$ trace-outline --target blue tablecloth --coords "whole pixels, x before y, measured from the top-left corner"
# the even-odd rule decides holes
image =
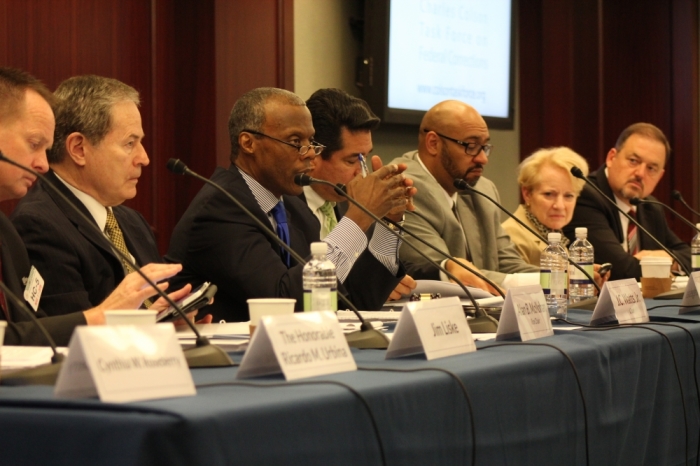
[[[535,341],[556,346],[573,360],[584,397],[580,394],[575,373],[567,358],[554,348],[528,344],[497,346],[493,343],[478,343],[478,352],[427,362],[423,356],[384,361],[385,351],[353,350],[359,368],[372,369],[305,380],[301,384],[287,383],[279,376],[243,382],[257,386],[243,386],[235,380],[236,368],[193,369],[197,396],[117,405],[102,403],[96,400],[55,400],[50,387],[0,387],[0,454],[6,464],[381,464],[380,441],[388,464],[471,464],[474,452],[478,465],[553,464],[580,465],[588,465],[619,464],[675,465],[696,462],[700,421],[696,372],[700,324],[682,321],[679,328],[651,322],[643,327],[585,331],[556,330],[555,336]],[[404,373],[391,371],[434,368],[453,372],[466,387],[471,408],[457,380],[438,370]],[[584,311],[572,311],[572,317],[585,321]],[[351,389],[369,404],[369,411]],[[670,344],[651,328],[668,336]]]

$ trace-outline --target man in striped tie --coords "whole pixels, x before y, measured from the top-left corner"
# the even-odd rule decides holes
[[[690,266],[690,247],[676,236],[668,226],[663,208],[658,205],[643,203],[635,208],[630,201],[634,198],[656,200],[651,195],[662,177],[671,152],[670,144],[662,131],[650,123],[635,123],[626,128],[619,136],[615,145],[607,154],[604,166],[589,175],[590,179],[624,211],[634,218],[687,266]],[[644,234],[612,205],[587,185],[578,198],[572,221],[564,229],[564,233],[573,241],[576,227],[588,227],[588,239],[595,247],[595,263],[611,262],[613,266],[610,279],[634,278],[639,279],[641,275],[640,261],[643,257],[654,256],[669,257],[655,241]],[[679,265],[674,263],[674,269],[678,269]]]

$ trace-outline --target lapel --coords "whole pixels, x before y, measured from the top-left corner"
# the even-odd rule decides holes
[[[0,212],[0,257],[2,261],[2,275],[3,281],[10,290],[22,300],[25,285],[21,280],[28,277],[30,267],[28,258],[26,254],[26,250],[14,227],[6,216]],[[6,300],[11,317],[15,321],[23,321],[29,319],[19,308],[18,310],[10,298],[6,298]]]
[[[615,206],[611,205],[609,201],[605,199],[601,199],[601,202],[605,205],[613,220],[613,227],[620,243],[626,241],[626,232],[623,232],[619,212]],[[615,202],[616,200],[605,174],[605,164],[596,171],[594,181],[597,185],[605,194],[607,196]]]
[[[54,202],[67,218],[84,238],[108,256],[113,258],[119,268],[121,269],[121,262],[113,253],[108,239],[96,228],[96,224],[90,213],[80,200],[55,176],[54,172],[50,170],[45,176],[59,191],[65,195],[69,202],[64,201],[62,197],[55,193],[50,188],[42,187],[46,193]],[[87,217],[86,221],[70,204],[75,207]]]

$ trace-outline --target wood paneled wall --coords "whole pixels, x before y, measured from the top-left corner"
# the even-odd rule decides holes
[[[146,138],[144,142],[151,161],[140,179],[137,198],[126,203],[141,212],[153,226],[162,254],[166,251],[172,229],[201,185],[199,181],[170,174],[164,166],[170,157],[180,158],[192,169],[208,177],[217,165],[228,166],[229,141],[227,130],[228,115],[235,100],[248,90],[262,85],[293,89],[293,0],[0,0],[0,65],[17,67],[28,71],[44,81],[52,90],[67,77],[83,74],[96,74],[116,78],[139,89],[142,101],[141,110]],[[1,207],[8,214],[14,206],[14,201]]]
[[[639,121],[651,122],[661,128],[669,139],[674,152],[654,195],[689,217],[689,212],[670,197],[671,189],[678,189],[692,205],[700,205],[699,117],[698,112],[698,0],[519,0],[519,28],[521,152],[523,158],[541,146],[567,145],[586,158],[594,171],[602,164],[606,153],[626,126]],[[693,236],[691,229],[669,216],[672,228],[688,240]]]

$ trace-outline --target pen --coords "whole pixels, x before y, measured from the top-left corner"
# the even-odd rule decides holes
[[[364,177],[365,179],[368,175],[368,168],[364,157],[362,153],[358,153],[358,159],[361,166],[363,179]]]

